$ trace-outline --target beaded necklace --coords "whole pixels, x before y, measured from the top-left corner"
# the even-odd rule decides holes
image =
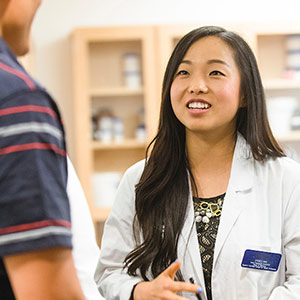
[[[200,202],[194,202],[195,220],[197,223],[201,222],[205,223],[209,223],[210,222],[210,218],[220,216],[222,212],[222,210],[224,199],[225,194],[218,199],[216,203],[206,202],[207,201],[200,200]]]

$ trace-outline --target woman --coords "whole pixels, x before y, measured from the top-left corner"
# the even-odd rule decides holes
[[[154,148],[147,159],[131,167],[123,177],[111,214],[105,226],[101,254],[96,274],[99,289],[107,300],[116,299],[199,299],[199,286],[188,283],[190,277],[203,288],[202,299],[228,300],[241,299],[300,299],[300,204],[300,168],[298,164],[287,158],[273,136],[268,123],[263,89],[255,57],[246,42],[238,35],[219,27],[202,27],[189,33],[180,40],[173,52],[168,64],[164,78],[160,120],[157,135],[151,144]]]

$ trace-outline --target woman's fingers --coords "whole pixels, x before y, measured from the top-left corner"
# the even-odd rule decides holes
[[[161,275],[166,276],[172,279],[173,280],[177,271],[179,270],[181,265],[181,261],[177,259],[170,265],[170,266],[161,273]]]
[[[160,276],[169,277],[172,281],[169,282],[169,289],[173,292],[183,292],[200,293],[204,290],[198,285],[187,282],[174,281],[175,273],[179,270],[181,265],[181,261],[179,260],[175,260],[166,270],[162,272]]]
[[[176,260],[166,269],[155,279],[151,282],[148,282],[148,286],[146,283],[137,284],[136,293],[143,295],[148,295],[146,299],[152,299],[152,296],[158,299],[187,300],[185,298],[175,294],[178,292],[188,292],[198,294],[202,292],[201,286],[186,282],[173,281],[177,271],[181,268],[181,260]],[[142,292],[142,287],[144,291]],[[142,293],[137,293],[141,291]],[[149,292],[145,291],[148,290]]]
[[[171,293],[167,295],[164,299],[173,300],[189,300],[189,299],[182,296],[177,295],[173,293]]]
[[[198,285],[186,282],[184,282],[174,281],[172,285],[172,290],[175,292],[180,292],[184,291],[185,292],[189,292],[197,294],[197,293],[199,294],[203,292],[202,288]]]
[[[173,300],[189,300],[189,299],[178,295],[174,295],[176,296],[171,299]]]

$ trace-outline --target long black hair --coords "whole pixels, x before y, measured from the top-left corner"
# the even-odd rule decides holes
[[[136,236],[137,245],[135,249],[126,256],[125,263],[128,274],[135,276],[138,272],[145,280],[149,280],[148,275],[155,277],[161,273],[173,261],[177,258],[177,249],[179,237],[185,221],[190,190],[189,185],[189,177],[193,180],[186,151],[186,144],[185,127],[176,117],[171,106],[170,95],[170,89],[177,69],[191,45],[203,37],[212,36],[218,37],[229,45],[233,51],[235,60],[239,69],[241,78],[240,91],[245,103],[237,112],[236,130],[241,133],[250,146],[254,158],[259,161],[263,161],[269,157],[280,157],[285,155],[273,136],[267,118],[265,99],[263,87],[256,60],[252,51],[246,42],[236,33],[214,26],[206,26],[195,29],[184,36],[177,44],[169,60],[164,76],[158,133],[147,148],[146,155],[146,164],[139,182],[136,186],[136,198],[135,203],[136,213],[134,223],[134,232],[142,232],[143,240],[140,244]],[[179,271],[176,278],[181,281],[182,277]],[[152,146],[151,156],[149,154]]]

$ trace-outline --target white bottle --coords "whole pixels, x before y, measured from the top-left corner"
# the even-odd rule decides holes
[[[141,88],[141,72],[140,61],[140,57],[138,53],[125,53],[123,56],[123,73],[124,77],[125,85],[128,89],[137,89]]]
[[[105,143],[108,143],[112,141],[113,136],[112,132],[113,126],[113,118],[109,117],[101,117],[99,123],[99,132],[100,140]]]
[[[114,118],[113,121],[113,129],[114,141],[118,143],[122,142],[124,139],[124,128],[123,121],[119,118]]]
[[[142,142],[146,141],[146,130],[144,125],[139,125],[136,129],[136,138],[137,140]]]

